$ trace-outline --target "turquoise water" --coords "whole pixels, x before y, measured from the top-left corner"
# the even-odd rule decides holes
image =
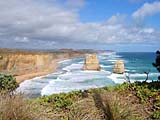
[[[83,58],[74,59],[62,61],[57,69],[57,73],[50,74],[46,76],[40,77],[35,78],[31,80],[24,81],[16,91],[21,92],[30,97],[37,97],[43,95],[50,95],[54,93],[69,92],[69,91],[78,90],[83,90],[91,88],[96,88],[118,84],[121,84],[126,81],[126,79],[125,74],[116,74],[112,73],[114,64],[116,60],[122,59],[124,61],[125,65],[125,70],[127,74],[129,74],[131,82],[138,81],[142,81],[146,79],[146,74],[144,74],[145,70],[150,72],[148,81],[155,80],[157,80],[158,74],[158,73],[154,67],[152,66],[152,62],[154,62],[155,57],[155,53],[104,53],[102,54],[98,54],[98,58],[100,62],[101,67],[101,71],[83,71],[82,68],[84,60]]]

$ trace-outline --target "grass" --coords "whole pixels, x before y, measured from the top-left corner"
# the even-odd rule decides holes
[[[137,82],[137,83],[117,85],[116,86],[93,89],[82,91],[75,91],[67,93],[55,94],[48,96],[44,96],[36,99],[26,100],[20,95],[16,95],[0,94],[0,108],[4,108],[0,110],[0,120],[58,120],[142,120],[151,119],[160,120],[160,92],[159,90],[160,82],[154,82],[150,83],[142,82],[143,83]]]
[[[36,119],[40,120],[42,119],[39,119],[39,114],[32,112],[32,105],[26,103],[28,102],[25,100],[24,99],[21,95],[14,95],[4,94],[0,94],[0,120],[38,120]]]

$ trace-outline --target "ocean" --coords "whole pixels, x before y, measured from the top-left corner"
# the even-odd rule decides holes
[[[148,82],[156,80],[159,74],[156,69],[151,64],[155,61],[156,55],[155,53],[143,52],[135,52],[117,53],[113,52],[111,53],[102,53],[97,55],[100,62],[101,70],[102,71],[83,71],[82,68],[84,62],[84,58],[81,58],[66,60],[59,62],[60,65],[57,69],[57,73],[53,73],[45,76],[39,77],[29,80],[27,80],[21,83],[19,87],[16,91],[22,93],[27,96],[31,98],[34,98],[45,95],[58,94],[56,93],[68,92],[78,90],[84,90],[92,88],[98,88],[106,86],[113,86],[117,84],[121,84],[126,81],[126,74],[129,75],[130,79],[131,82],[138,81],[144,81],[146,78],[146,74],[143,72],[149,72],[149,78]],[[125,74],[115,74],[113,72],[113,67],[116,60],[123,60],[125,64]]]

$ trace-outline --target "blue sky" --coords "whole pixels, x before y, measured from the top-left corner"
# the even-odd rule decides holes
[[[39,49],[55,49],[59,48],[92,49],[106,49],[118,51],[155,51],[160,48],[159,46],[160,42],[160,0],[22,0],[6,0],[4,1],[0,1],[0,43],[1,41],[0,47],[11,48]]]
[[[127,1],[126,2],[122,1],[122,2],[119,0],[88,0],[86,3],[86,4],[82,10],[80,12],[81,20],[85,22],[95,21],[95,22],[99,21],[103,21],[109,18],[113,15],[117,14],[117,13],[121,14],[125,14],[130,15],[135,11],[141,6],[140,4],[136,4],[130,3]]]
[[[142,6],[146,2],[143,0],[138,1],[140,2],[132,2],[128,0],[90,0],[86,1],[85,5],[80,11],[80,17],[81,21],[86,22],[96,22],[103,21],[110,18],[112,15],[119,14],[125,14],[129,17],[131,16],[133,12],[134,12]],[[159,23],[160,18],[160,14],[156,14],[150,17],[146,18],[145,22],[148,24],[160,27],[160,21]],[[151,3],[156,1],[155,0],[147,0],[147,3]]]
[[[130,19],[131,21],[130,17],[132,14],[134,12],[142,6],[147,1],[147,3],[151,3],[156,1],[155,0],[139,0],[139,2],[135,2],[127,0],[88,0],[85,5],[80,12],[80,17],[81,21],[86,22],[94,22],[105,21],[105,20],[110,18],[112,15],[119,14],[123,14],[127,15],[129,21]],[[160,14],[156,13],[158,14],[156,14],[152,16],[148,16],[148,18],[145,18],[145,21],[143,21],[146,25],[151,26],[153,26],[159,29],[160,27],[160,21],[159,23],[160,18]]]

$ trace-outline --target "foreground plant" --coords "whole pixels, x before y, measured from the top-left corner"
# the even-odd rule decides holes
[[[2,91],[8,91],[9,92],[13,91],[18,87],[18,83],[16,81],[15,77],[14,77],[11,75],[0,74],[0,91],[4,90]]]
[[[26,100],[24,100],[23,96],[19,95],[14,95],[4,94],[0,94],[0,120],[41,120],[39,114],[33,112],[33,108],[32,105],[28,104]]]
[[[155,62],[151,64],[160,72],[160,51],[157,51],[156,54],[157,55],[156,58]],[[160,76],[158,78],[160,81]]]

